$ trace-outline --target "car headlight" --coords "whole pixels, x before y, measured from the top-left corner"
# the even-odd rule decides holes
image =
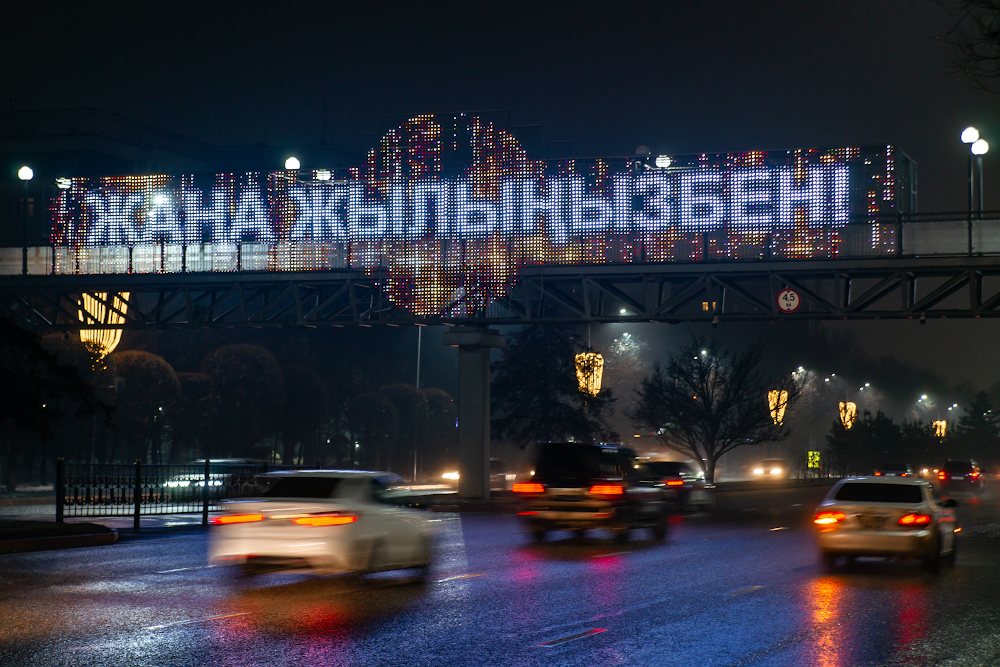
[[[775,475],[780,474],[782,472],[780,468],[774,468],[772,469],[771,469],[770,473]]]
[[[448,472],[443,474],[441,478],[448,480],[458,480],[460,476],[458,472]]]
[[[764,472],[762,468],[755,468],[753,472],[759,475],[764,473],[762,472]]]

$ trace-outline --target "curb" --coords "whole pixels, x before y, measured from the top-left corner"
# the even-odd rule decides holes
[[[11,498],[0,498],[0,507],[17,506],[44,505],[55,505],[55,496],[43,496],[39,497]]]
[[[9,554],[60,549],[110,545],[118,540],[118,531],[113,529],[110,533],[104,533],[24,539],[0,540],[0,554]]]

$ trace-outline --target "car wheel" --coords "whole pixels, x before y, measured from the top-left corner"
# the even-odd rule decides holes
[[[821,557],[823,568],[828,572],[832,572],[836,570],[838,555],[836,552],[824,551],[821,553]]]
[[[661,541],[665,540],[668,534],[669,522],[669,516],[665,511],[656,521],[652,528],[653,537],[657,541]]]
[[[941,553],[941,543],[940,536],[936,537],[932,553],[924,558],[924,567],[932,574],[937,574],[941,571],[943,560]]]
[[[536,543],[541,543],[545,541],[548,531],[544,529],[535,529],[531,531]]]

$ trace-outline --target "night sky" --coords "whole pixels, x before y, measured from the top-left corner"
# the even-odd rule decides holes
[[[545,140],[572,139],[577,157],[632,154],[641,143],[657,154],[894,143],[919,164],[919,204],[922,211],[965,210],[966,147],[957,139],[964,126],[975,125],[1000,150],[1000,97],[974,89],[951,72],[942,47],[931,38],[947,28],[939,9],[920,0],[849,0],[796,2],[775,0],[758,2],[519,2],[125,3],[22,3],[6,8],[0,34],[5,64],[1,81],[7,104],[19,109],[95,107],[218,144],[301,144],[321,141],[325,97],[331,141],[349,146],[357,133],[382,132],[388,115],[509,108],[512,124],[542,124]],[[1000,359],[996,344],[1000,323],[970,322],[827,324],[856,332],[873,353],[889,353],[936,370],[954,380],[967,379],[985,386],[995,382]],[[992,153],[986,157],[985,208],[1000,208],[1000,164]]]

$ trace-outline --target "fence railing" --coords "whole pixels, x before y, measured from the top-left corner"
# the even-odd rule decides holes
[[[261,493],[264,487],[263,475],[269,472],[297,468],[286,466],[214,463],[209,460],[202,464],[145,464],[138,461],[132,464],[100,464],[68,463],[59,458],[57,462],[55,491],[56,495],[56,521],[61,522],[67,517],[134,516],[134,529],[139,530],[141,516],[188,513],[202,513],[202,524],[207,524],[209,512],[217,510],[222,499],[252,497]]]

